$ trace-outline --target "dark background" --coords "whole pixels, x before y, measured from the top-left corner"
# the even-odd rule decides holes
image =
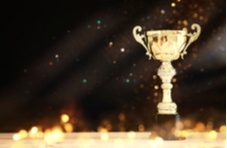
[[[226,114],[226,0],[172,0],[132,1],[128,0],[118,1],[79,1],[65,1],[39,0],[23,1],[1,1],[1,8],[0,47],[1,51],[0,58],[0,132],[7,132],[16,131],[21,128],[29,128],[34,125],[39,125],[47,127],[59,124],[59,117],[63,113],[70,115],[75,131],[96,131],[98,126],[109,126],[111,131],[132,130],[137,130],[140,125],[144,126],[147,131],[154,121],[153,117],[156,113],[156,105],[161,100],[162,94],[160,87],[161,82],[157,75],[157,69],[161,63],[153,59],[149,60],[145,53],[145,49],[134,40],[132,33],[133,26],[139,25],[145,30],[170,29],[181,29],[185,27],[190,31],[190,27],[193,23],[197,23],[203,28],[200,37],[188,47],[187,53],[184,58],[172,62],[178,74],[174,78],[172,93],[173,100],[177,103],[179,112],[182,120],[189,120],[193,122],[202,122],[206,125],[212,123],[213,129],[225,123]]]

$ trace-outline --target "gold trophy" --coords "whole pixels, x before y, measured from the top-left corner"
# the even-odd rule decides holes
[[[171,63],[173,60],[177,60],[180,56],[183,60],[184,55],[187,54],[186,50],[189,45],[196,40],[199,36],[201,31],[201,27],[197,24],[192,24],[191,28],[193,32],[188,34],[187,29],[177,30],[154,30],[146,31],[146,33],[141,33],[142,29],[140,26],[135,26],[133,29],[133,35],[136,41],[140,43],[146,50],[146,55],[148,55],[150,60],[152,58],[156,60],[160,60],[162,63],[158,70],[157,74],[161,78],[162,82],[161,88],[163,92],[162,101],[158,103],[157,107],[158,111],[156,118],[157,128],[155,129],[158,134],[166,140],[172,140],[181,139],[174,134],[174,130],[178,129],[176,125],[179,119],[179,115],[177,111],[177,104],[172,101],[171,92],[172,86],[171,81],[176,72]]]

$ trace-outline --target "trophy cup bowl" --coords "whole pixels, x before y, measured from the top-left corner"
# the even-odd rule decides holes
[[[149,31],[147,32],[148,44],[148,48],[151,49],[151,53],[152,52],[154,57],[156,60],[165,61],[170,61],[178,59],[181,52],[186,43],[186,32],[184,31],[178,31],[165,30],[161,31]]]
[[[153,59],[161,61],[162,63],[158,70],[157,74],[161,78],[162,82],[161,88],[163,92],[162,101],[158,103],[157,107],[158,111],[156,118],[156,127],[155,131],[162,137],[166,140],[173,140],[182,139],[182,137],[178,137],[174,133],[175,130],[177,130],[177,123],[179,120],[179,115],[177,112],[177,104],[172,101],[171,92],[172,86],[171,81],[176,72],[171,63],[173,61],[179,59],[180,55],[183,60],[184,55],[187,54],[186,50],[189,45],[196,40],[199,36],[201,31],[201,27],[197,24],[192,24],[191,29],[195,31],[192,33],[188,33],[186,29],[178,30],[156,30],[146,31],[146,33],[141,33],[142,29],[140,26],[135,26],[133,29],[133,35],[136,41],[142,45],[146,49],[146,53],[149,57],[149,59],[153,58]]]

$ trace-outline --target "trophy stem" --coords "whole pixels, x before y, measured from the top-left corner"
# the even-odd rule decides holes
[[[163,96],[162,101],[158,104],[157,109],[158,107],[158,114],[177,114],[177,105],[172,100],[171,94],[171,90],[173,86],[171,82],[171,81],[173,77],[176,73],[176,72],[172,65],[170,61],[163,61],[161,66],[159,67],[158,72],[158,76],[161,78],[162,82],[161,89],[162,87],[163,92]]]
[[[162,87],[163,93],[163,97],[161,102],[157,104],[159,105],[157,106],[158,110],[158,114],[156,116],[156,122],[157,124],[154,130],[155,131],[157,132],[159,136],[160,136],[165,140],[182,140],[186,138],[184,137],[177,137],[179,136],[175,135],[175,131],[179,130],[177,124],[179,121],[180,117],[178,113],[177,112],[177,105],[172,100],[171,94],[171,90],[173,86],[171,82],[172,79],[176,72],[171,63],[171,61],[163,61],[161,65],[158,70],[158,76],[161,78],[162,82],[161,89]]]

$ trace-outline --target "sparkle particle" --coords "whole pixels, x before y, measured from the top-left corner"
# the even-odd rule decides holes
[[[162,9],[161,12],[161,14],[165,14],[165,10]]]
[[[125,79],[125,82],[128,83],[130,82],[130,79],[126,78],[128,79]]]
[[[188,26],[188,21],[187,20],[183,20],[183,24],[186,26]]]
[[[158,96],[158,93],[156,92],[154,92],[154,96]]]
[[[49,61],[49,65],[52,66],[53,65],[53,61]]]
[[[149,19],[152,17],[150,16],[145,17],[148,19]]]
[[[90,29],[91,27],[90,23],[88,26],[87,24],[87,28]]]
[[[198,16],[198,13],[194,13],[193,16],[195,18],[199,17]]]
[[[174,3],[171,3],[171,6],[174,7],[176,6],[176,3],[172,2]]]
[[[101,30],[101,26],[97,26],[98,31],[100,28]]]
[[[84,84],[87,83],[87,79],[83,79],[82,81]]]
[[[55,58],[59,58],[59,55],[57,54],[56,53]]]
[[[155,85],[154,88],[155,89],[157,90],[159,87],[158,85]]]
[[[155,75],[151,76],[154,78],[152,79],[157,79],[157,76]]]
[[[140,88],[144,88],[144,85],[142,84],[140,84]]]
[[[100,25],[101,24],[101,20],[97,20],[97,24]]]
[[[201,16],[199,18],[201,21],[205,19],[203,18],[205,17]]]
[[[173,83],[177,81],[176,77],[175,79],[174,77],[172,80]]]
[[[133,79],[133,82],[136,83],[138,81],[135,79]]]
[[[125,49],[123,48],[120,49],[121,52],[125,52]]]
[[[109,42],[109,48],[111,48],[113,46],[113,42]]]

